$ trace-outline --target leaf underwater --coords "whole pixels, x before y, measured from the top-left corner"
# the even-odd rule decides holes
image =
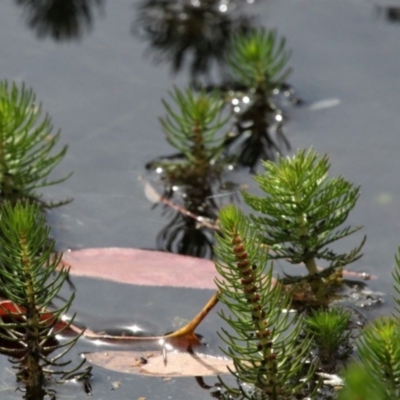
[[[215,276],[220,278],[216,270],[213,261],[194,257],[151,250],[146,250],[131,248],[90,248],[65,252],[62,259],[62,264],[70,268],[70,275],[89,277],[136,285],[183,287],[201,289],[217,289],[214,282]],[[365,280],[377,277],[363,273],[344,270],[343,275],[350,278]]]
[[[122,283],[138,285],[184,287],[203,289],[217,289],[213,281],[217,275],[213,261],[193,257],[157,251],[128,248],[92,248],[65,252],[62,259],[63,266],[70,266],[70,275],[90,277],[109,280]]]
[[[221,357],[192,353],[168,352],[166,366],[164,363],[164,358],[161,351],[154,352],[144,351],[109,351],[105,352],[85,353],[84,355],[89,362],[95,365],[111,370],[124,373],[137,374],[153,376],[171,377],[196,376],[205,376],[225,374],[229,373],[228,367],[234,369],[232,360]],[[141,362],[141,358],[146,359],[145,363]]]

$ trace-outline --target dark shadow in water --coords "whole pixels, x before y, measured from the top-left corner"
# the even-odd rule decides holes
[[[230,45],[230,39],[233,33],[248,32],[252,25],[253,21],[251,17],[240,15],[236,9],[237,4],[230,3],[214,0],[143,0],[137,8],[137,16],[132,27],[132,32],[141,37],[149,43],[149,52],[153,54],[153,58],[156,63],[166,62],[171,64],[171,68],[174,73],[181,71],[187,63],[189,68],[192,83],[197,82],[203,75],[206,79],[211,80],[210,71],[213,65],[218,65],[222,76],[226,74],[225,67],[226,54]]]
[[[385,20],[391,23],[400,23],[400,6],[393,5],[391,6],[376,6],[376,8],[378,16],[382,16],[386,19]]]
[[[216,184],[214,189],[207,181],[182,185],[178,193],[170,189],[165,191],[164,197],[181,205],[182,209],[200,217],[197,220],[180,211],[172,210],[167,204],[164,209],[164,213],[172,216],[168,224],[158,233],[156,241],[158,250],[165,251],[197,257],[211,259],[213,255],[214,235],[214,229],[208,227],[202,224],[201,219],[214,222],[217,218],[218,212],[220,205],[215,199],[214,195],[220,191]],[[226,196],[232,200],[231,195]]]
[[[158,250],[204,258],[212,258],[214,241],[215,224],[220,206],[225,203],[233,203],[236,199],[237,185],[231,182],[223,182],[221,178],[226,160],[221,160],[218,165],[210,165],[204,170],[187,167],[169,170],[164,161],[168,160],[172,165],[183,157],[179,155],[168,157],[161,157],[147,164],[146,168],[151,171],[158,171],[157,183],[163,185],[163,213],[171,218],[169,222],[158,234],[156,241]],[[163,169],[160,165],[164,165]]]
[[[288,83],[274,89],[271,93],[266,93],[262,90],[256,90],[244,87],[234,83],[232,84],[227,83],[217,88],[225,94],[226,101],[230,103],[235,117],[234,127],[228,135],[224,143],[226,153],[234,160],[237,166],[248,167],[251,173],[255,173],[257,166],[261,160],[275,160],[278,154],[280,155],[291,149],[290,143],[282,130],[287,117],[281,106],[282,101],[295,106],[302,106],[302,100],[296,96],[294,89]],[[215,87],[209,87],[208,90],[215,90]]]
[[[94,9],[98,9],[101,13],[103,9],[104,0],[15,0],[15,3],[23,9],[27,25],[36,33],[37,37],[42,39],[50,37],[56,41],[65,41],[77,39],[81,39],[84,34],[90,31],[93,25],[94,15]]]

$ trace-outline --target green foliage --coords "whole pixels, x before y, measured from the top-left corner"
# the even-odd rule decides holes
[[[0,201],[8,200],[14,203],[20,199],[37,202],[46,207],[59,205],[66,203],[48,204],[40,201],[40,196],[36,191],[37,189],[55,184],[66,180],[70,175],[57,180],[48,180],[48,176],[63,158],[67,150],[66,146],[57,152],[52,152],[59,139],[59,132],[54,134],[50,118],[47,114],[42,117],[42,105],[35,102],[35,95],[32,90],[27,90],[23,84],[19,87],[14,83],[10,86],[6,81],[0,81]]]
[[[332,360],[341,345],[346,345],[348,342],[350,331],[347,330],[349,321],[351,314],[350,312],[340,308],[314,310],[309,317],[304,318],[305,330],[312,335],[314,343],[318,346],[321,360],[325,363]]]
[[[387,394],[391,399],[396,399],[400,398],[400,327],[399,320],[395,318],[391,318],[387,317],[378,319],[365,328],[361,336],[360,342],[358,345],[358,353],[365,369],[374,377],[376,381],[383,383]]]
[[[240,390],[228,388],[231,393],[242,396],[247,399],[288,399],[303,393],[313,376],[313,368],[303,368],[310,348],[310,341],[307,337],[301,343],[297,342],[302,326],[289,313],[281,311],[290,307],[290,302],[279,286],[272,283],[272,266],[268,261],[268,254],[261,246],[260,237],[250,226],[245,216],[233,206],[228,206],[221,209],[219,216],[221,232],[217,239],[215,266],[222,278],[215,281],[220,293],[219,299],[223,304],[227,305],[231,314],[227,316],[222,310],[219,315],[226,321],[234,333],[222,329],[221,337],[228,347],[222,350],[232,359],[236,370],[231,372],[240,382]],[[245,390],[243,384],[251,384],[254,389],[253,393]],[[267,265],[267,273],[263,271]]]
[[[240,34],[233,38],[233,43],[231,52],[228,58],[231,70],[240,82],[250,87],[270,91],[284,82],[292,71],[286,65],[291,53],[285,50],[285,39],[278,39],[276,31],[268,31],[263,28],[259,29],[254,29],[248,34]]]
[[[358,364],[353,364],[347,369],[345,376],[345,387],[339,392],[338,400],[393,400],[394,398],[389,396],[386,392],[383,383],[376,379],[376,377],[371,374],[371,372],[362,365]]]
[[[263,236],[263,241],[271,250],[271,259],[288,259],[292,264],[305,263],[314,291],[318,295],[318,278],[325,277],[331,274],[337,269],[345,266],[361,257],[360,251],[365,241],[365,236],[359,246],[347,253],[337,254],[327,246],[361,229],[349,227],[338,229],[345,221],[349,213],[355,205],[359,195],[359,188],[341,177],[329,178],[328,173],[330,166],[326,155],[320,158],[314,150],[303,151],[299,150],[293,157],[279,157],[276,163],[269,161],[263,163],[266,171],[262,174],[256,175],[255,179],[264,194],[262,197],[243,192],[244,201],[252,208],[260,214],[251,214],[251,220]],[[316,259],[324,260],[328,262],[327,268],[321,272],[317,270]]]
[[[165,99],[163,103],[168,115],[159,119],[168,141],[173,146],[183,155],[184,159],[181,167],[197,171],[203,172],[209,169],[211,165],[215,164],[223,149],[223,137],[217,137],[216,134],[225,125],[229,118],[223,115],[223,102],[217,93],[208,94],[203,91],[196,93],[190,89],[180,90],[176,88],[170,94],[175,106],[173,108]]]
[[[0,322],[0,326],[3,330],[0,337],[14,343],[16,347],[21,346],[24,350],[22,354],[20,349],[14,351],[21,358],[13,361],[17,365],[18,377],[26,386],[26,399],[40,399],[39,395],[44,393],[45,376],[56,374],[60,374],[64,380],[72,373],[76,373],[85,360],[72,371],[62,371],[50,367],[62,367],[70,363],[58,361],[75,343],[79,336],[63,344],[57,344],[55,329],[56,323],[69,308],[73,300],[74,296],[69,299],[64,306],[52,311],[50,315],[48,309],[67,277],[68,272],[64,269],[57,271],[61,256],[54,256],[54,241],[49,239],[49,229],[45,223],[45,219],[37,204],[30,204],[19,202],[14,206],[6,202],[1,207],[0,232],[0,283],[5,296],[15,304],[19,310],[16,314],[10,315],[11,323]],[[51,359],[46,355],[59,349],[63,350]],[[86,369],[82,376],[88,375],[90,369]]]

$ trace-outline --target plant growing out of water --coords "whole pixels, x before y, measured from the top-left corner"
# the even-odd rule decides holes
[[[309,274],[305,277],[286,276],[281,282],[292,283],[309,282],[313,294],[318,303],[323,304],[327,303],[327,294],[333,274],[361,257],[360,252],[365,241],[365,237],[357,247],[347,253],[336,253],[329,245],[358,231],[361,227],[340,227],[346,220],[349,213],[354,207],[359,196],[359,188],[342,177],[330,178],[328,174],[330,165],[327,156],[319,157],[315,150],[300,150],[292,157],[279,157],[276,163],[269,161],[263,163],[265,172],[254,177],[264,194],[260,197],[243,191],[244,201],[258,214],[251,214],[250,219],[262,236],[262,241],[270,250],[270,259],[285,259],[294,264],[304,264]],[[317,260],[324,260],[328,264],[322,271],[318,271]]]
[[[219,215],[221,234],[217,238],[215,266],[222,278],[215,279],[219,292],[219,300],[228,307],[231,314],[220,311],[221,318],[226,321],[233,332],[222,329],[221,338],[227,345],[227,349],[222,349],[233,361],[235,369],[231,373],[238,379],[239,389],[230,388],[224,384],[229,393],[248,399],[292,399],[311,391],[311,383],[313,376],[313,367],[306,363],[310,348],[310,339],[306,338],[299,343],[298,338],[303,325],[287,311],[290,306],[289,299],[280,286],[272,284],[272,266],[268,260],[268,253],[262,246],[260,234],[253,229],[245,216],[233,206],[228,206],[221,209]]]
[[[312,311],[310,316],[304,317],[305,329],[312,337],[314,342],[319,350],[319,355],[322,363],[327,363],[331,360],[333,360],[338,351],[340,346],[344,346],[348,343],[350,332],[348,329],[348,324],[351,316],[350,312],[340,308],[334,308],[330,309],[321,309]]]
[[[53,375],[61,375],[61,381],[73,376],[83,378],[89,377],[90,369],[78,372],[85,360],[69,372],[61,369],[71,362],[59,361],[78,340],[79,335],[65,343],[59,344],[54,336],[68,328],[73,321],[63,324],[61,328],[57,325],[72,303],[74,295],[60,308],[49,312],[49,307],[67,278],[68,270],[57,271],[61,256],[54,256],[54,241],[49,238],[49,229],[46,225],[44,215],[40,212],[39,205],[17,202],[14,206],[5,201],[0,208],[0,250],[0,283],[6,298],[13,302],[16,311],[8,312],[8,322],[0,320],[0,337],[13,345],[11,349],[0,348],[15,357],[9,360],[16,366],[18,380],[24,384],[26,389],[25,399],[40,400],[49,391],[45,389],[46,380]],[[55,351],[60,351],[54,357],[48,355]]]
[[[8,200],[15,204],[20,199],[39,203],[42,207],[52,207],[67,203],[66,202],[54,203],[46,203],[41,200],[37,189],[59,183],[67,179],[71,174],[57,180],[49,180],[48,176],[61,161],[67,150],[66,145],[58,151],[53,151],[59,140],[59,132],[53,134],[53,128],[50,117],[46,114],[42,117],[42,107],[40,103],[36,103],[35,93],[30,89],[26,89],[24,84],[17,86],[14,82],[10,86],[7,81],[0,81],[0,201]]]
[[[218,135],[227,122],[230,116],[224,112],[223,103],[218,93],[195,92],[190,89],[181,90],[176,88],[170,93],[172,102],[162,101],[166,110],[166,115],[160,119],[167,140],[179,153],[172,156],[160,158],[148,164],[148,169],[154,169],[158,172],[165,186],[164,196],[168,199],[181,195],[180,200],[187,211],[212,221],[216,218],[219,206],[214,197],[215,191],[221,189],[224,184],[221,180],[222,173],[225,163],[221,156],[223,149],[223,135]],[[198,222],[177,212],[172,221],[158,236],[158,248],[196,256],[203,255],[212,251],[203,251],[202,247],[210,249],[213,232],[203,227],[199,229]]]
[[[396,263],[395,268],[392,274],[393,278],[393,287],[396,293],[394,299],[397,305],[393,316],[387,317],[382,317],[370,323],[361,334],[359,342],[357,344],[357,348],[360,361],[351,365],[345,375],[345,386],[339,396],[339,400],[352,400],[355,398],[362,400],[385,400],[398,399],[400,396],[400,331],[399,308],[400,300],[399,296],[400,292],[400,246],[395,257]]]
[[[285,49],[285,38],[278,39],[276,31],[263,28],[253,29],[249,34],[239,34],[233,38],[232,48],[228,58],[230,68],[237,79],[243,84],[250,88],[254,88],[260,91],[267,92],[271,95],[273,90],[285,82],[292,70],[286,66],[290,56],[290,52]]]
[[[397,305],[394,315],[390,317],[381,317],[369,324],[362,333],[359,341],[357,345],[358,353],[362,366],[366,376],[359,384],[354,383],[354,390],[361,386],[361,382],[365,383],[372,382],[374,387],[371,393],[378,393],[382,396],[378,400],[395,399],[400,398],[400,329],[399,310],[398,306],[400,302],[399,296],[400,292],[400,247],[395,258],[396,264],[393,274],[393,284],[396,294],[394,298]],[[344,391],[343,400],[347,399],[346,394],[353,388],[351,387]]]
[[[237,160],[238,164],[250,167],[251,171],[255,170],[256,165],[260,159],[267,159],[274,160],[277,154],[281,153],[283,148],[290,149],[290,145],[282,130],[284,119],[283,113],[273,99],[274,95],[285,83],[292,70],[286,65],[290,57],[290,52],[285,49],[285,38],[278,39],[276,31],[260,28],[252,30],[249,34],[239,34],[234,37],[231,51],[228,57],[228,63],[233,76],[237,82],[247,88],[245,95],[238,95],[233,98],[232,103],[236,116],[236,131],[229,136],[225,142],[226,146],[232,147],[235,143],[239,142],[235,151],[238,155]],[[243,100],[241,106],[239,100]]]
[[[223,136],[216,136],[227,122],[230,116],[223,113],[223,103],[218,93],[208,93],[201,91],[197,93],[190,89],[180,90],[176,88],[170,93],[174,106],[163,99],[163,104],[166,110],[166,116],[159,119],[168,142],[179,152],[175,157],[168,160],[163,160],[161,166],[165,168],[172,181],[202,179],[213,171],[218,172],[218,163],[223,147]]]

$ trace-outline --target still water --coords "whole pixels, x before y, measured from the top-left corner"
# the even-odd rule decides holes
[[[158,156],[172,152],[164,138],[157,118],[164,113],[161,100],[173,86],[183,87],[193,78],[191,58],[184,59],[179,74],[172,74],[172,62],[178,63],[172,55],[152,50],[145,32],[148,22],[139,19],[139,3],[132,0],[107,0],[71,2],[87,6],[78,25],[71,24],[66,32],[52,31],[38,21],[30,1],[3,0],[0,9],[0,79],[23,81],[34,89],[45,110],[51,115],[55,128],[61,128],[61,142],[69,145],[68,154],[53,175],[57,177],[74,170],[74,175],[66,182],[45,191],[46,198],[55,199],[75,198],[71,204],[50,212],[49,217],[59,248],[116,247],[155,248],[155,238],[166,222],[158,209],[152,210],[138,177],[145,173],[144,165]],[[353,265],[353,270],[370,272],[379,278],[370,282],[372,290],[391,292],[391,273],[395,254],[400,243],[400,187],[398,176],[400,169],[398,107],[400,100],[399,68],[400,62],[400,26],[385,7],[390,3],[358,0],[263,0],[254,4],[221,2],[232,19],[221,17],[222,24],[242,23],[242,17],[276,30],[287,39],[287,47],[293,52],[290,62],[294,72],[288,81],[304,101],[304,106],[287,109],[289,120],[283,129],[293,149],[313,146],[319,153],[329,153],[333,175],[340,174],[349,180],[361,185],[361,197],[348,222],[364,226],[363,232],[368,236],[363,258]],[[201,391],[196,391],[189,383],[175,393],[172,388],[166,397],[152,383],[142,392],[134,393],[153,399],[182,398],[182,390],[200,398],[209,398]],[[240,173],[237,179],[250,185],[250,190],[257,190],[246,173]],[[135,380],[135,377],[111,377],[102,372],[94,380],[115,379]],[[220,77],[215,62],[207,79],[216,81]],[[360,233],[344,245],[348,250],[358,244],[361,237]],[[120,389],[121,400],[131,392]],[[387,295],[387,307],[393,304]],[[219,59],[217,50],[213,60]],[[13,383],[9,376],[5,382]],[[386,307],[378,312],[388,312]]]

